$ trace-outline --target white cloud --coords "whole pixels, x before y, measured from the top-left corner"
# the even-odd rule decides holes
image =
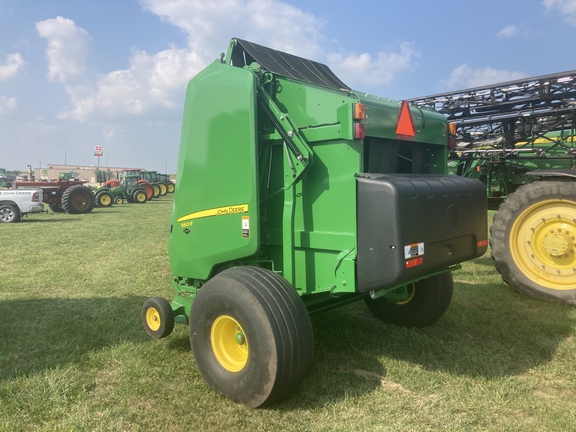
[[[231,36],[248,39],[253,42],[305,57],[317,57],[322,51],[320,42],[322,38],[321,31],[324,25],[324,21],[293,6],[276,0],[190,0],[186,1],[176,0],[140,0],[146,9],[157,15],[164,21],[179,27],[187,33],[189,47],[206,61],[216,58],[221,51],[225,49]]]
[[[358,54],[351,54],[344,56],[337,53],[328,53],[326,57],[329,65],[340,79],[348,85],[353,87],[362,86],[383,86],[388,85],[395,80],[399,73],[412,69],[416,66],[415,59],[421,56],[413,47],[411,43],[401,43],[399,51],[389,50],[391,52],[379,51],[374,58],[368,53]]]
[[[77,120],[112,119],[119,119],[125,115],[143,115],[158,107],[170,109],[180,106],[187,81],[205,65],[196,55],[186,50],[173,48],[151,55],[141,50],[134,50],[130,60],[130,69],[117,70],[99,78],[95,85],[83,85],[67,86],[67,92],[71,95],[72,107],[63,114],[62,118],[72,118]]]
[[[46,53],[46,57],[48,61],[48,78],[52,81],[56,81],[64,82],[73,77],[79,76],[87,70],[86,61],[86,57],[91,47],[92,41],[92,37],[84,30],[76,25],[72,20],[58,16],[56,19],[50,19],[36,23],[36,28],[40,37],[48,39],[48,47]]]
[[[0,95],[0,114],[5,114],[15,110],[17,107],[17,99],[13,97],[8,97]]]
[[[6,56],[6,64],[0,64],[0,81],[6,81],[10,79],[15,77],[20,69],[26,64],[22,57],[19,53],[14,53]]]
[[[518,27],[514,25],[510,25],[503,28],[503,29],[498,32],[496,36],[500,38],[507,38],[512,37],[518,33]]]
[[[524,72],[500,70],[493,69],[489,67],[478,69],[471,69],[467,64],[462,64],[454,69],[446,80],[442,80],[440,83],[451,89],[461,89],[481,86],[485,85],[499,83],[519,79],[526,77]]]
[[[547,11],[555,10],[565,15],[564,20],[570,24],[576,26],[576,0],[544,0],[543,3]]]

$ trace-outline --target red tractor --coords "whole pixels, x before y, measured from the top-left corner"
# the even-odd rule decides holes
[[[87,182],[80,180],[58,180],[53,182],[37,181],[17,181],[13,184],[15,188],[41,188],[43,191],[43,202],[46,203],[53,212],[66,212],[70,214],[83,214],[91,212],[95,205],[94,193],[89,188],[84,185]]]

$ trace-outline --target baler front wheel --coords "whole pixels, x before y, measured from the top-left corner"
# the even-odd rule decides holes
[[[154,297],[145,301],[141,314],[143,325],[147,333],[153,338],[158,339],[166,337],[173,331],[174,325],[174,318],[172,309],[169,302],[165,299],[161,297]]]
[[[377,299],[366,298],[365,302],[371,313],[377,318],[386,323],[407,327],[424,327],[432,324],[442,317],[446,311],[451,301],[453,290],[453,281],[451,272],[447,272],[418,281],[410,286],[410,295],[408,299],[397,303],[389,302],[384,296]]]
[[[191,308],[189,329],[192,352],[201,375],[206,383],[214,389],[235,401],[253,408],[275,404],[286,398],[295,391],[311,366],[313,355],[313,331],[308,313],[296,290],[284,279],[271,271],[255,267],[237,267],[221,272],[210,280],[198,291]]]
[[[576,305],[576,181],[538,181],[523,186],[515,192],[501,205],[491,228],[491,236],[492,258],[504,281],[515,291],[531,296],[546,297]]]

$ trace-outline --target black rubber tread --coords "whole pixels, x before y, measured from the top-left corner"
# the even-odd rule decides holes
[[[158,185],[160,189],[160,194],[161,196],[165,196],[168,192],[167,191],[167,185],[165,183],[159,182]]]
[[[423,327],[431,325],[442,317],[448,308],[453,294],[453,280],[451,272],[445,272],[419,281],[414,284],[414,293],[412,298],[405,303],[398,304],[390,302],[384,297],[373,299],[369,297],[365,299],[365,303],[372,314],[383,322],[405,327]]]
[[[498,211],[494,216],[490,234],[491,256],[495,263],[495,267],[500,274],[504,282],[510,286],[513,291],[530,296],[552,299],[571,304],[576,304],[576,288],[572,290],[556,290],[545,287],[536,283],[524,275],[512,258],[510,247],[509,234],[514,222],[525,209],[542,200],[555,199],[568,199],[576,201],[576,182],[563,179],[558,179],[553,181],[538,181],[524,185],[508,196],[505,202],[500,205]]]
[[[21,220],[21,216],[19,210],[16,206],[9,204],[0,205],[0,223],[16,223]]]
[[[174,193],[175,189],[175,185],[171,182],[167,184],[167,192],[170,193]]]
[[[107,191],[99,191],[95,196],[95,206],[98,207],[111,207],[113,204],[113,197],[111,193]],[[110,198],[110,202],[106,205],[102,204],[101,200],[103,196],[107,196]]]
[[[61,204],[60,204],[52,203],[54,204],[49,204],[49,208],[55,213],[61,213],[65,212]]]
[[[156,198],[159,196],[160,196],[160,187],[156,184],[152,184],[153,193],[153,197]]]
[[[143,306],[141,314],[142,322],[145,330],[152,338],[158,339],[166,337],[171,334],[174,328],[174,315],[170,303],[165,299],[161,297],[154,297],[146,300]],[[146,317],[147,311],[152,307],[156,309],[160,316],[160,326],[156,331],[149,327]]]
[[[83,214],[90,213],[93,209],[95,205],[95,198],[93,192],[88,188],[82,185],[74,185],[65,190],[62,197],[62,206],[65,211],[70,214]]]
[[[119,205],[124,203],[124,198],[121,197],[121,196],[118,196],[114,197],[114,204]]]
[[[286,280],[271,271],[255,267],[237,267],[223,271],[206,283],[199,291],[192,304],[189,329],[192,351],[198,368],[205,382],[215,390],[240,403],[252,408],[268,406],[278,403],[294,392],[306,375],[312,363],[314,347],[313,332],[308,312],[296,291]],[[217,317],[224,314],[230,316],[238,321],[245,333],[249,347],[248,363],[240,372],[230,372],[223,368],[214,356],[210,341],[210,332],[212,324]]]
[[[135,189],[134,189],[131,195],[132,197],[132,202],[137,203],[144,204],[147,200],[147,196],[145,190],[142,188],[137,188]],[[140,195],[143,194],[143,199],[138,199],[142,196]]]

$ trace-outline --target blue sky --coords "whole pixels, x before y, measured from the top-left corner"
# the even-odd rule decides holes
[[[176,169],[185,86],[188,80],[225,50],[231,37],[238,37],[327,64],[350,87],[396,100],[516,79],[576,69],[571,48],[576,26],[576,0],[368,0],[355,2],[287,0],[0,0],[0,168],[25,170],[28,163],[35,167],[65,162],[82,166],[99,164],[93,154],[96,144],[105,149],[99,165],[139,167],[173,173]]]

